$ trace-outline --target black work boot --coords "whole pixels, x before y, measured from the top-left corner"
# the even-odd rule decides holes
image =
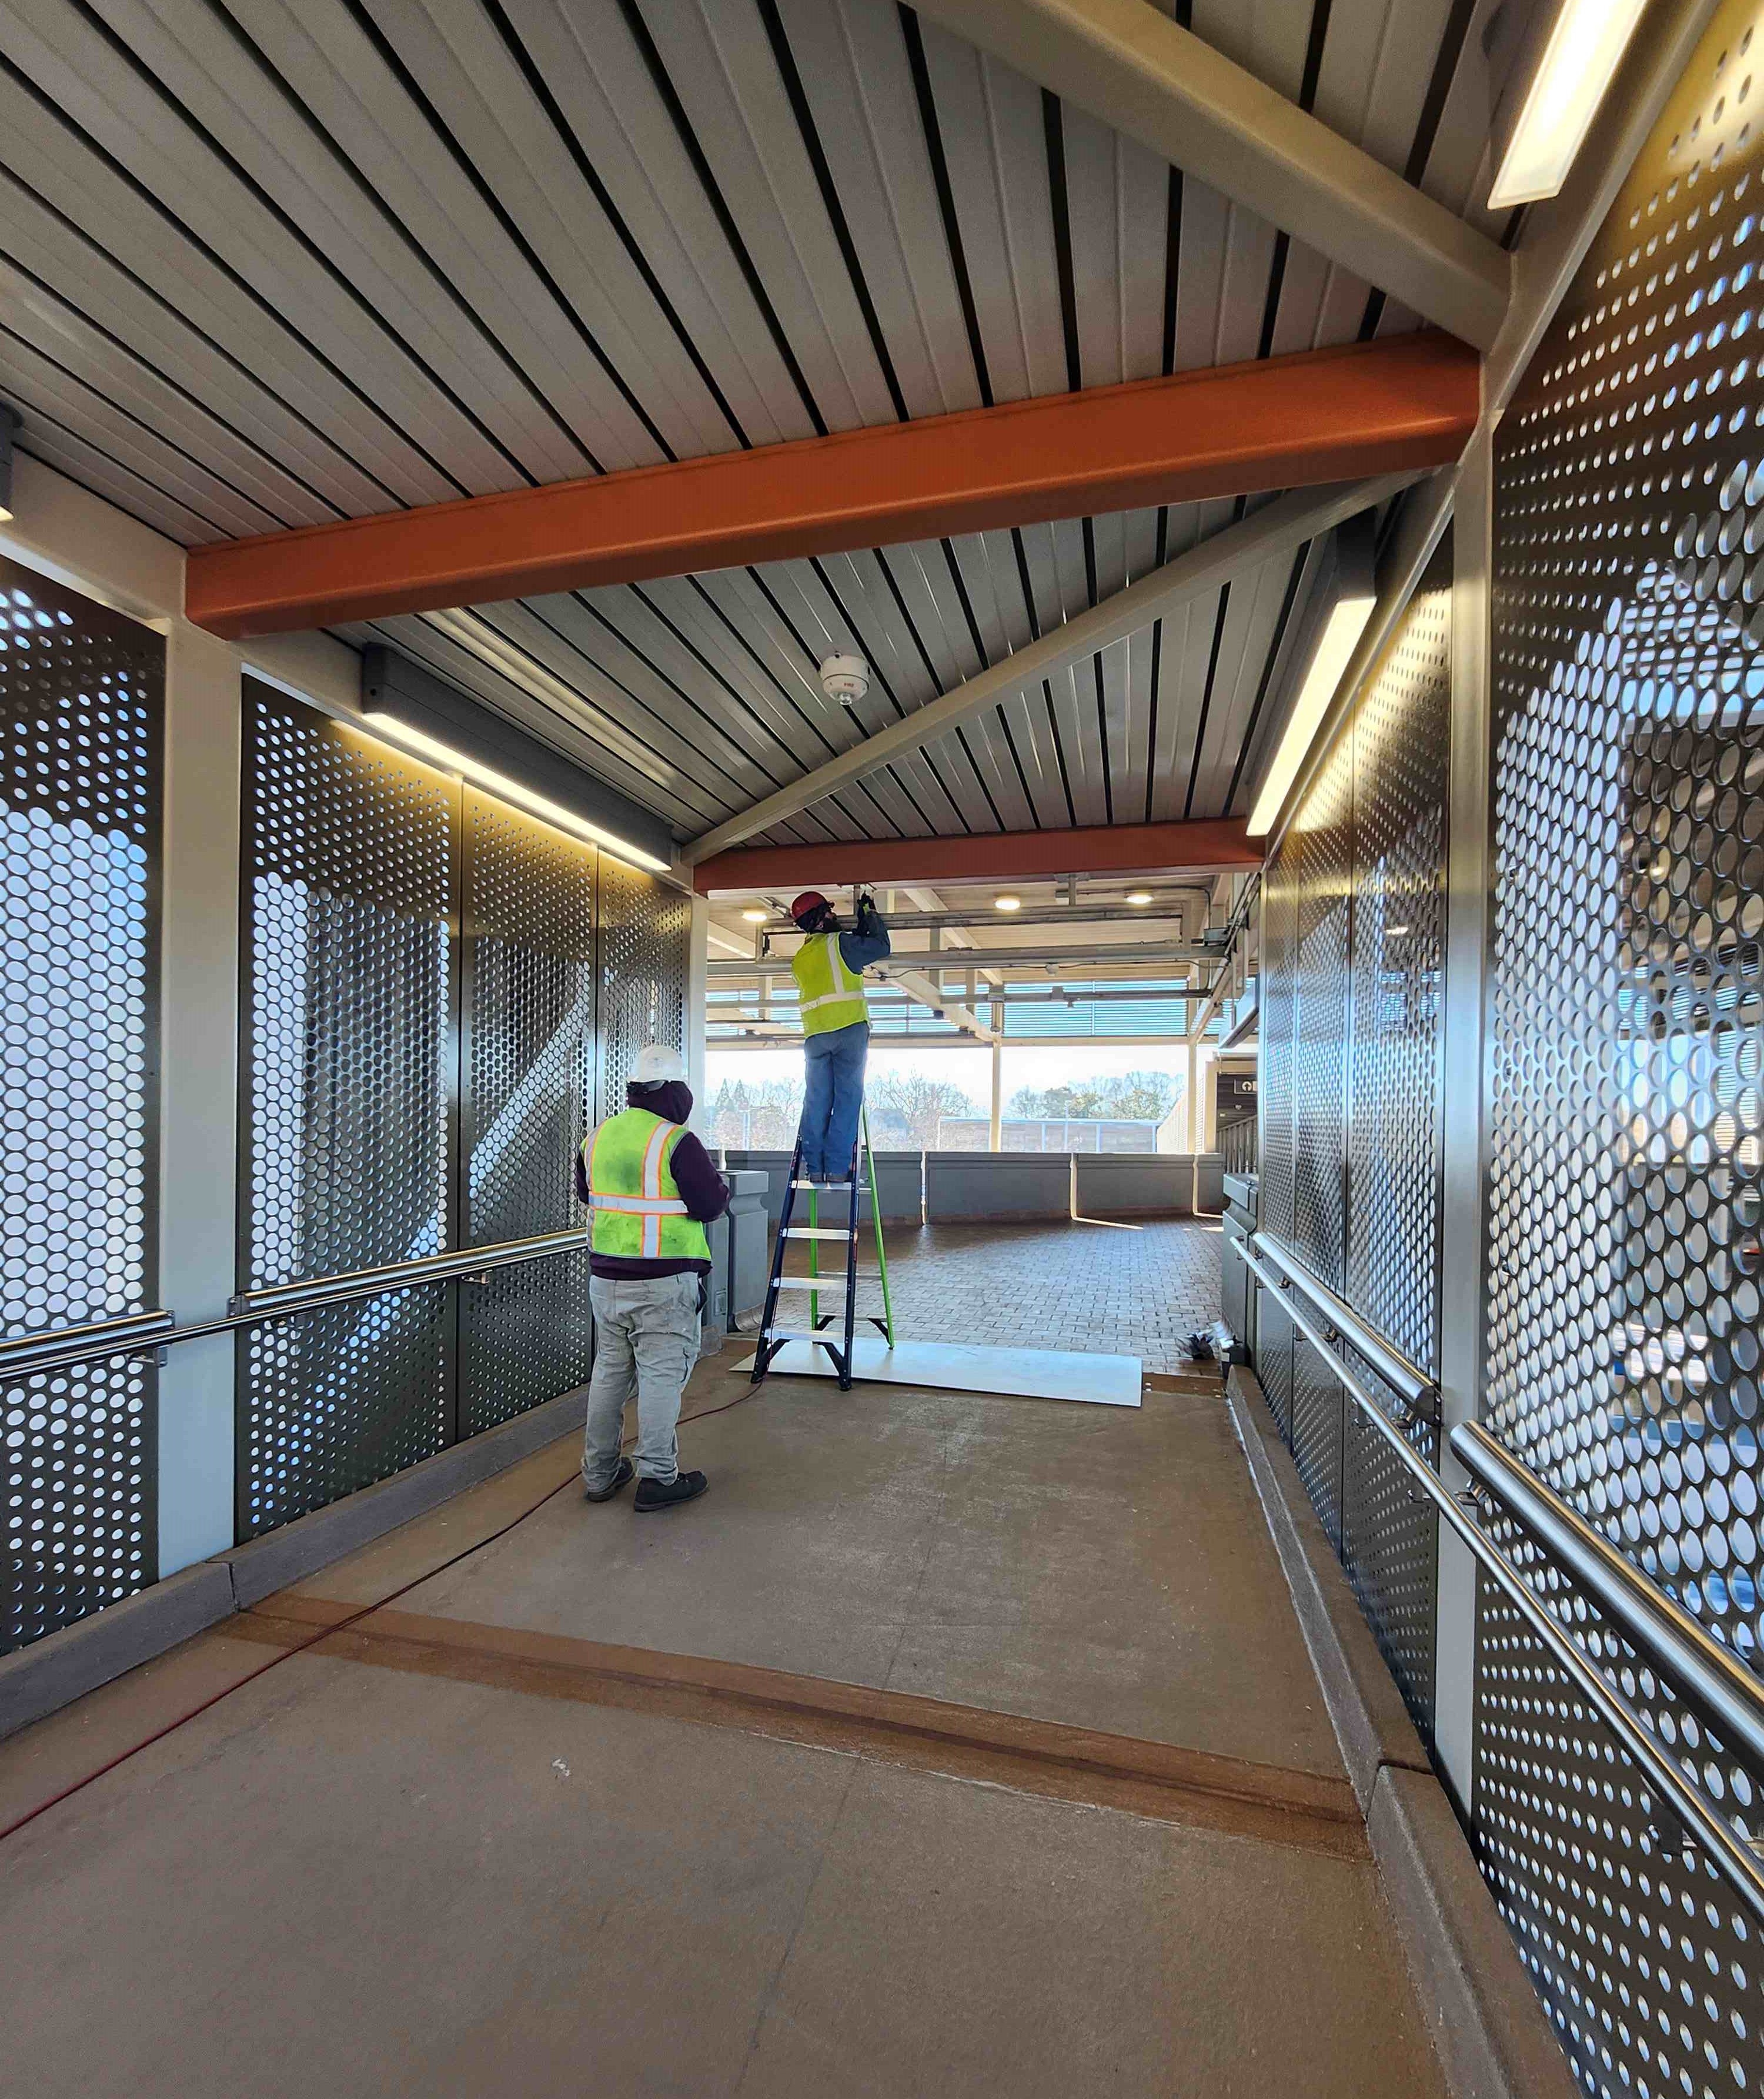
[[[611,1499],[634,1477],[635,1468],[631,1458],[621,1456],[610,1483],[600,1489],[590,1489],[584,1485],[584,1498],[590,1503],[601,1503]]]
[[[707,1490],[708,1481],[703,1471],[680,1472],[672,1482],[662,1482],[647,1477],[639,1481],[633,1504],[634,1512],[642,1513],[662,1511],[697,1498]]]

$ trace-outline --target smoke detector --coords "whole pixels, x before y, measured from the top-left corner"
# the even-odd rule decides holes
[[[860,655],[845,653],[832,655],[822,661],[819,667],[820,680],[825,696],[854,711],[856,705],[867,693],[869,681],[867,663]]]

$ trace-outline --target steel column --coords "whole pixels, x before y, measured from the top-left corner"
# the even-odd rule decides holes
[[[238,1112],[240,678],[237,651],[180,619],[171,623],[166,657],[163,860],[159,1300],[189,1321],[223,1314],[235,1284]],[[226,1334],[190,1343],[169,1360],[160,1380],[158,1551],[161,1578],[234,1543],[235,1346]]]
[[[1441,1309],[1441,1472],[1449,1491],[1465,1488],[1467,1476],[1448,1446],[1451,1431],[1480,1411],[1484,1322],[1486,1008],[1485,988],[1489,883],[1490,587],[1492,558],[1492,432],[1485,428],[1474,440],[1460,469],[1454,513],[1450,737],[1443,1004],[1443,1142]],[[1463,1813],[1471,1812],[1476,1605],[1476,1563],[1449,1526],[1441,1527],[1436,1587],[1435,1744],[1442,1771]]]

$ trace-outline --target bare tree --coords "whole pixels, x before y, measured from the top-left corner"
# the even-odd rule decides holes
[[[983,1112],[976,1102],[953,1083],[915,1074],[890,1072],[879,1078],[869,1089],[872,1136],[878,1146],[923,1150],[937,1148],[939,1120],[945,1117],[974,1117]]]

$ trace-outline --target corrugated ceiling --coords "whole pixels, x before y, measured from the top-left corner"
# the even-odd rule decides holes
[[[0,0],[0,388],[24,413],[24,447],[185,544],[1342,341],[1413,324],[1377,292],[891,0]],[[692,835],[1230,521],[1234,506],[1210,504],[385,623],[380,632],[552,739]],[[1292,604],[1298,567],[1284,558],[783,826],[777,838],[937,834],[1222,813],[1243,794],[1260,696]],[[1487,129],[1477,8],[1449,0],[1194,0],[1191,28],[1457,209],[1467,203]],[[859,722],[827,706],[812,674],[820,653],[855,645],[874,667]]]

